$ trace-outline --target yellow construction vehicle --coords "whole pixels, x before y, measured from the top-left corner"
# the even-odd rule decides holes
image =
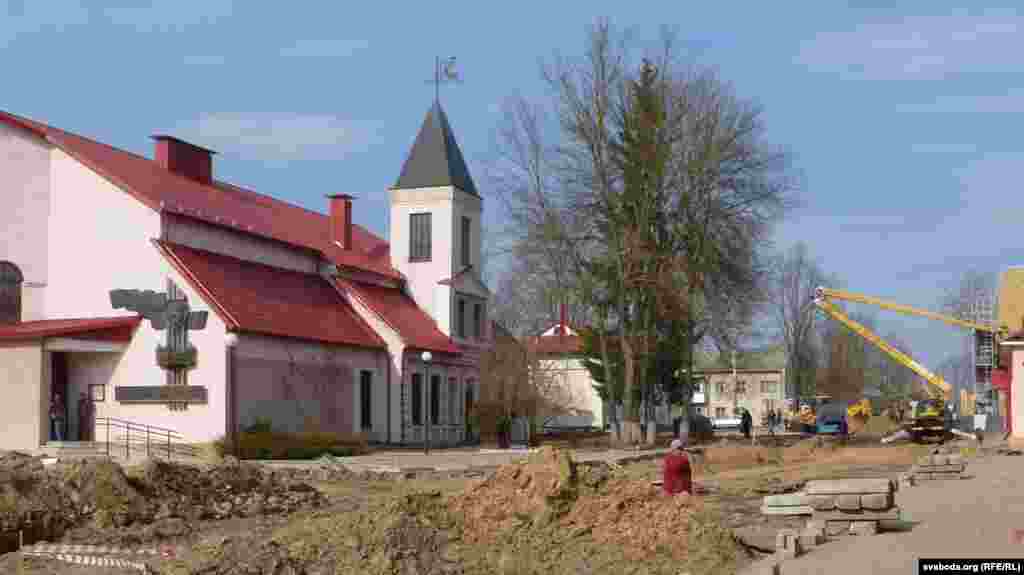
[[[856,418],[869,419],[872,414],[872,407],[870,402],[867,398],[862,400],[849,406],[847,410],[847,416],[850,418]]]
[[[921,409],[913,409],[911,422],[904,431],[916,442],[928,438],[937,438],[944,440],[953,434],[971,437],[952,428],[946,404],[952,400],[953,387],[940,376],[932,372],[906,354],[898,350],[867,328],[846,315],[832,300],[842,300],[873,305],[896,312],[926,317],[962,327],[993,334],[998,338],[1006,332],[1005,328],[974,322],[846,291],[819,287],[815,294],[814,305],[832,318],[838,321],[926,380],[930,384],[929,391],[932,401],[922,402]]]

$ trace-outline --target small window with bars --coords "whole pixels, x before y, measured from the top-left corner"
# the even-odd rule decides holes
[[[431,251],[432,247],[431,236],[431,213],[417,213],[410,215],[410,261],[415,261],[419,262],[431,260]]]

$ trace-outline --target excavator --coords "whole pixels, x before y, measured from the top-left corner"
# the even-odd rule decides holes
[[[947,405],[952,401],[953,387],[940,376],[929,370],[909,356],[894,347],[867,328],[846,315],[832,300],[840,300],[873,305],[896,312],[930,318],[954,325],[1000,336],[1004,334],[1005,328],[969,321],[876,298],[842,290],[818,287],[815,292],[814,305],[831,318],[836,320],[880,349],[896,361],[910,369],[930,384],[929,393],[932,397],[928,400],[917,402],[912,410],[910,422],[900,431],[883,439],[885,443],[901,438],[909,437],[915,444],[937,439],[941,443],[955,435],[974,440],[975,436],[954,429]]]

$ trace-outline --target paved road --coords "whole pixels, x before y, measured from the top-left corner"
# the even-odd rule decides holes
[[[827,573],[831,575],[897,574],[905,575],[917,572],[916,559],[920,557],[939,558],[1024,558],[1024,544],[1012,544],[1009,537],[1012,529],[1024,529],[1024,456],[1008,456],[992,455],[971,464],[967,469],[976,477],[967,480],[919,483],[916,487],[900,489],[896,501],[910,521],[919,522],[910,532],[885,533],[872,537],[846,537],[830,542],[800,558],[782,564],[782,575]]]

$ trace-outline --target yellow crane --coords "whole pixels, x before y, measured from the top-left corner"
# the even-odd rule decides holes
[[[896,312],[924,317],[975,330],[992,333],[998,338],[1007,330],[994,325],[978,323],[901,304],[886,301],[878,298],[841,290],[819,287],[815,293],[814,305],[832,318],[838,321],[929,382],[933,401],[921,405],[922,411],[914,416],[915,420],[910,431],[913,437],[938,434],[940,429],[947,431],[937,419],[945,416],[945,403],[952,401],[953,387],[940,376],[934,373],[909,356],[891,345],[866,327],[849,317],[830,300],[841,300],[872,305]]]

